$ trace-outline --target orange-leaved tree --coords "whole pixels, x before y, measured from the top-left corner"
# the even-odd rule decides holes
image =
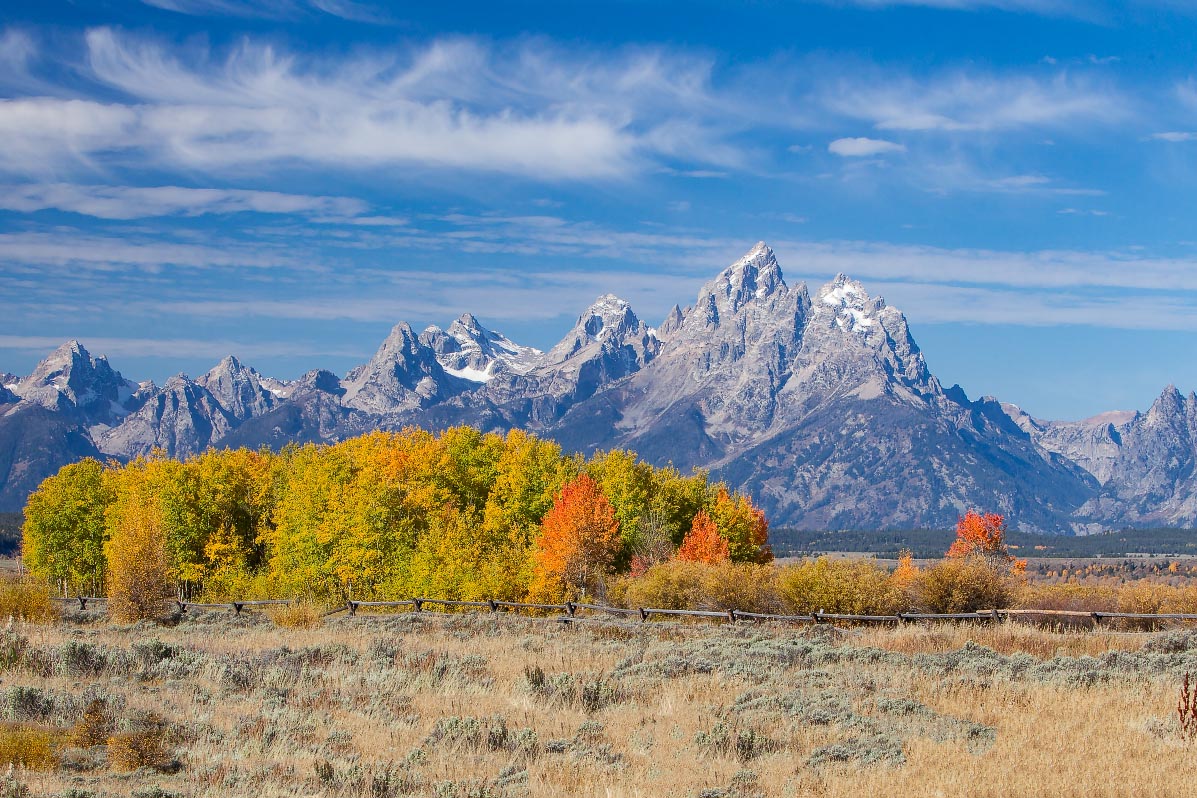
[[[534,554],[534,575],[530,595],[537,599],[578,598],[600,589],[602,575],[610,570],[622,543],[613,507],[590,476],[583,474],[564,485],[543,519]]]
[[[737,562],[767,563],[773,561],[773,554],[768,542],[768,524],[763,511],[753,505],[749,498],[741,494],[732,494],[721,483],[709,513],[721,536],[728,542],[731,560]]]
[[[730,548],[727,540],[720,535],[715,524],[705,511],[699,511],[693,519],[692,526],[675,555],[677,560],[715,564],[726,561],[730,558]]]
[[[973,556],[980,556],[997,563],[1011,564],[1015,571],[1025,570],[1026,561],[1018,561],[1010,554],[1006,540],[1007,531],[1004,516],[994,513],[981,514],[971,509],[958,519],[956,530],[957,537],[945,555],[950,558],[963,558]]]

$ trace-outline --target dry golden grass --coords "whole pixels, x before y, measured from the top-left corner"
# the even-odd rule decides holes
[[[1148,639],[1143,635],[1069,628],[1060,629],[1016,623],[1002,623],[993,625],[938,623],[934,624],[906,624],[895,627],[874,627],[855,630],[854,643],[906,654],[933,654],[958,650],[970,641],[1005,655],[1022,652],[1043,659],[1059,656],[1098,656],[1111,651],[1139,651]]]
[[[119,627],[99,622],[17,627],[27,639],[22,661],[1,675],[0,694],[17,686],[71,696],[86,687],[115,709],[116,721],[91,706],[93,724],[119,723],[91,770],[17,771],[34,795],[86,788],[101,796],[152,787],[187,796],[459,796],[529,798],[556,796],[806,796],[912,795],[977,796],[1182,796],[1197,779],[1197,746],[1182,744],[1173,719],[1180,669],[1197,651],[1197,636],[1058,632],[1015,624],[851,629],[703,624],[575,623],[484,614],[333,616],[321,628],[284,628],[249,612],[190,615],[173,628]],[[176,759],[184,765],[178,773],[134,769]],[[130,736],[154,731],[157,748],[134,745]],[[48,718],[66,729],[81,718]]]
[[[307,602],[297,602],[284,605],[279,605],[271,607],[267,614],[271,621],[279,627],[291,629],[312,629],[321,626],[323,621],[323,609]]]

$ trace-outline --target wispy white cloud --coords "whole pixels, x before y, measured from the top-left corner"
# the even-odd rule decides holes
[[[0,186],[0,209],[28,212],[50,209],[61,210],[104,219],[123,220],[176,215],[191,216],[248,212],[272,214],[304,214],[327,217],[352,223],[379,223],[370,217],[352,219],[367,210],[367,203],[351,198],[302,195],[250,190],[194,188],[172,186],[148,187],[106,186],[52,183],[48,184],[20,184]]]
[[[1066,292],[1036,293],[992,287],[979,287],[893,283],[871,286],[874,293],[883,293],[888,301],[902,309],[914,323],[985,324],[1038,327],[1055,326],[1085,326],[1119,329],[1197,331],[1197,307],[1189,297],[1171,295],[1097,296]]]
[[[380,23],[390,21],[389,15],[373,4],[351,0],[142,0],[145,5],[193,16],[236,17],[266,19],[291,19],[318,12],[353,21]]]
[[[280,169],[404,170],[411,177],[449,171],[500,173],[538,181],[616,180],[661,173],[700,178],[775,170],[771,149],[758,143],[770,132],[833,131],[851,124],[907,133],[900,144],[882,136],[840,140],[831,152],[844,155],[871,147],[916,149],[915,137],[953,135],[962,154],[976,134],[1048,128],[1074,133],[1134,116],[1134,105],[1112,80],[1060,71],[1052,75],[948,69],[924,77],[849,60],[787,56],[718,69],[710,57],[670,48],[566,49],[539,39],[503,44],[467,38],[438,39],[421,45],[320,55],[249,39],[223,52],[100,27],[87,32],[82,62],[58,64],[91,83],[51,86],[27,74],[12,97],[0,101],[0,172],[61,182],[63,175],[84,170],[93,174],[136,169],[183,173],[268,175]],[[12,60],[27,61],[32,43],[20,33],[6,39]]]
[[[32,38],[27,32],[17,29],[8,29],[0,33],[0,68],[9,80],[15,75],[22,75],[27,72],[29,62],[36,53],[37,49]]]
[[[1115,86],[1061,72],[1047,79],[1028,75],[957,72],[919,78],[911,76],[895,78],[866,73],[830,82],[820,99],[827,108],[846,117],[870,123],[880,130],[955,132],[981,132],[1069,126],[1082,121],[1109,123],[1125,119],[1133,113],[1132,102]]]
[[[1183,142],[1193,141],[1197,140],[1197,132],[1183,131],[1167,131],[1156,133],[1151,135],[1152,139],[1176,143]]]
[[[57,230],[53,232],[32,232],[0,234],[0,262],[5,262],[5,272],[11,276],[25,268],[36,274],[49,267],[115,272],[135,270],[154,272],[176,266],[196,268],[227,267],[308,269],[298,253],[272,245],[191,244],[165,240],[153,235],[109,235],[71,230]]]
[[[1067,0],[823,0],[829,4],[867,8],[910,7],[922,7],[958,11],[998,10],[1047,14],[1073,14],[1084,8],[1080,3]]]
[[[330,347],[313,341],[280,340],[274,341],[255,341],[227,339],[164,338],[121,337],[87,337],[81,341],[91,354],[120,357],[154,357],[169,358],[176,361],[181,358],[207,358],[215,362],[232,352],[243,358],[265,357],[357,357],[365,354],[361,349],[341,346]],[[64,338],[51,336],[0,335],[0,350],[40,354],[54,349],[63,343]]]
[[[1105,196],[1105,189],[1069,184],[1043,174],[1032,173],[1016,174],[993,173],[975,165],[970,159],[958,157],[941,157],[921,152],[908,160],[905,175],[912,185],[932,193],[948,195],[968,192],[1028,196]]]
[[[651,50],[628,50],[618,53],[570,53],[536,41],[505,48],[469,39],[438,40],[426,46],[319,59],[247,40],[224,56],[100,28],[86,34],[86,63],[80,68],[112,101],[52,96],[17,97],[0,102],[1,170],[38,175],[77,166],[129,162],[136,156],[157,167],[212,170],[265,169],[286,163],[357,168],[404,166],[506,173],[539,180],[624,178],[660,162],[681,162],[695,175],[744,165],[745,155],[727,136],[748,124],[742,114],[730,114],[742,101],[712,88],[710,62],[683,54]]]
[[[866,157],[893,153],[904,152],[907,148],[902,144],[890,141],[862,137],[842,138],[834,140],[828,145],[828,152],[843,157]]]

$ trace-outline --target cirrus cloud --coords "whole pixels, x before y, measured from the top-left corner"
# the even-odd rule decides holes
[[[853,138],[842,138],[832,141],[828,146],[828,152],[843,157],[866,157],[906,151],[905,145],[885,140],[881,140],[864,137],[857,137]]]

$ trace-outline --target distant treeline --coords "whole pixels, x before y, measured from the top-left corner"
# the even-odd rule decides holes
[[[21,539],[21,528],[23,517],[21,513],[6,513],[0,513],[0,557],[13,557],[19,553]]]
[[[1197,555],[1197,530],[1172,528],[1126,529],[1086,536],[1044,535],[1011,532],[1006,536],[1010,549],[1020,557],[1119,557],[1132,554],[1173,555]],[[925,529],[888,531],[860,530],[818,531],[785,529],[772,529],[769,538],[778,557],[789,557],[834,552],[865,552],[888,558],[897,558],[901,551],[909,549],[917,559],[940,558],[955,538],[955,531]]]

